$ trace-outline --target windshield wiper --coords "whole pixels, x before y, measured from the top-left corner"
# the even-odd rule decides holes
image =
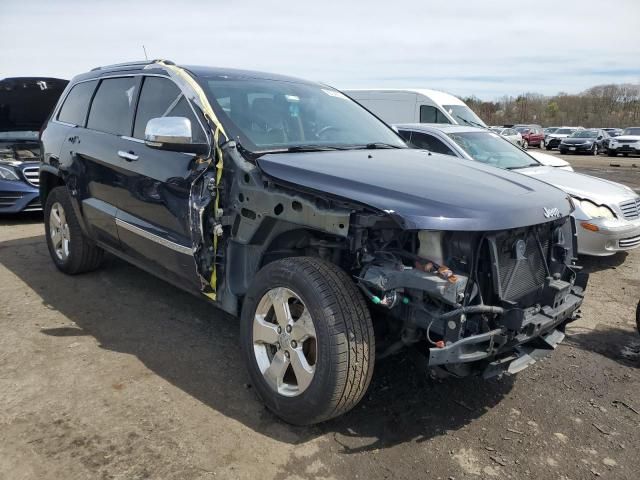
[[[488,130],[489,129],[485,126],[476,122],[468,120],[457,114],[455,116],[467,124],[471,126],[472,126]]]
[[[304,152],[323,151],[327,151],[344,150],[344,148],[336,146],[316,145],[297,145],[286,148],[288,149],[283,150],[286,152]]]
[[[540,166],[540,164],[538,163],[531,163],[526,165],[516,166],[506,167],[507,170],[512,170],[525,168],[532,167]]]
[[[402,148],[402,147],[395,145],[382,142],[373,142],[365,145],[358,145],[351,148],[356,149],[397,149]]]

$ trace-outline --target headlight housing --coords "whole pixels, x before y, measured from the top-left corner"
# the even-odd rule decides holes
[[[593,218],[616,218],[612,210],[605,206],[600,206],[588,200],[583,200],[573,197],[574,203],[581,208],[582,211],[588,215]]]
[[[17,174],[15,170],[11,167],[7,166],[0,166],[0,178],[1,180],[12,181],[19,181],[20,179]]]

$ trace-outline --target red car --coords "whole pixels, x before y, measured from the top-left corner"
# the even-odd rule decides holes
[[[530,146],[535,146],[541,148],[545,147],[545,139],[543,130],[541,126],[537,125],[515,125],[514,127],[521,135],[523,139],[523,148],[527,148]]]

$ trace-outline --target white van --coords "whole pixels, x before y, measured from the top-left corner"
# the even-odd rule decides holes
[[[361,104],[389,124],[404,123],[444,123],[486,127],[485,123],[461,100],[454,96],[440,91],[425,89],[352,89],[343,92]]]

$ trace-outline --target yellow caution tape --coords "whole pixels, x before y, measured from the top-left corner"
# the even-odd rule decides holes
[[[186,83],[196,95],[204,114],[215,127],[213,136],[214,154],[217,158],[216,167],[216,194],[214,204],[214,217],[217,217],[217,213],[219,208],[219,196],[220,198],[219,185],[222,177],[223,169],[223,157],[221,148],[219,146],[220,134],[228,141],[228,137],[223,126],[215,114],[204,91],[191,75],[181,68],[175,65],[168,64],[163,61],[156,62],[161,65],[168,71]],[[218,236],[214,233],[213,239],[214,259],[210,283],[213,293],[204,293],[214,301],[217,297],[217,270],[215,260],[217,256],[218,242]]]

